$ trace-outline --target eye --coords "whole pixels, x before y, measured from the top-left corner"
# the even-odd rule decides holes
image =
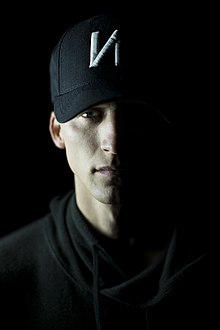
[[[102,116],[102,113],[100,111],[96,110],[87,110],[89,111],[85,111],[81,116],[83,118],[89,120],[97,121],[101,120]]]
[[[84,118],[92,118],[96,116],[95,112],[93,111],[87,111],[83,113],[82,116]]]

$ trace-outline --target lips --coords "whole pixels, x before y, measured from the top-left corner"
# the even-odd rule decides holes
[[[115,166],[102,166],[95,169],[96,174],[97,173],[102,174],[100,175],[111,176],[117,176],[121,174],[122,170],[122,169],[114,167]]]

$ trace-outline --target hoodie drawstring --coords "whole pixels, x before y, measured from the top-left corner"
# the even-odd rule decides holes
[[[100,314],[99,299],[99,272],[98,253],[97,248],[94,244],[93,246],[93,268],[94,266],[93,273],[94,274],[93,281],[93,292],[94,306],[95,318],[96,320],[97,330],[101,330]]]

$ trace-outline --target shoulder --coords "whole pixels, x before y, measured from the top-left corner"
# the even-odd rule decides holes
[[[0,238],[0,257],[2,257],[3,252],[8,248],[15,247],[19,249],[26,243],[28,243],[31,245],[35,242],[39,242],[39,238],[43,236],[44,228],[46,223],[52,221],[57,215],[61,215],[65,213],[65,210],[71,197],[73,196],[73,192],[71,191],[63,195],[58,195],[53,198],[50,203],[49,212],[43,216],[5,235]]]
[[[48,255],[48,230],[53,231],[57,230],[63,221],[68,204],[68,202],[73,194],[70,192],[62,196],[57,196],[52,199],[50,205],[50,211],[44,216],[12,232],[0,238],[0,276],[9,272],[14,274],[20,271],[30,269],[33,271],[35,265],[39,264],[41,259]]]
[[[28,264],[33,256],[34,251],[38,251],[44,239],[44,230],[45,222],[49,221],[50,216],[52,215],[48,214],[47,215],[24,226],[4,236],[0,240],[0,274],[17,269],[21,268],[24,263],[24,259]]]

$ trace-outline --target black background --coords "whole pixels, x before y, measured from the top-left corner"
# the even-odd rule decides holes
[[[51,109],[49,86],[49,60],[52,49],[66,28],[75,21],[116,6],[121,12],[134,11],[134,25],[136,19],[143,19],[160,22],[161,29],[166,28],[168,33],[172,33],[177,45],[172,46],[176,57],[176,69],[173,69],[171,77],[167,77],[167,82],[175,77],[176,81],[172,81],[172,109],[177,124],[184,137],[185,149],[187,173],[183,174],[187,190],[186,195],[193,208],[193,213],[188,213],[189,218],[200,219],[205,216],[209,221],[217,216],[214,211],[216,203],[213,192],[217,189],[215,172],[217,148],[216,143],[216,131],[217,103],[215,102],[217,89],[216,57],[217,43],[215,37],[215,9],[203,7],[192,8],[192,5],[183,4],[169,6],[155,3],[154,7],[147,3],[141,4],[137,2],[126,5],[115,2],[108,4],[96,1],[90,3],[66,2],[50,3],[45,1],[45,4],[30,2],[30,4],[9,4],[1,9],[1,110],[0,114],[1,126],[1,206],[0,235],[3,235],[37,218],[47,212],[49,202],[52,196],[62,193],[73,186],[73,178],[65,159],[64,153],[53,145],[48,131],[49,117]]]

